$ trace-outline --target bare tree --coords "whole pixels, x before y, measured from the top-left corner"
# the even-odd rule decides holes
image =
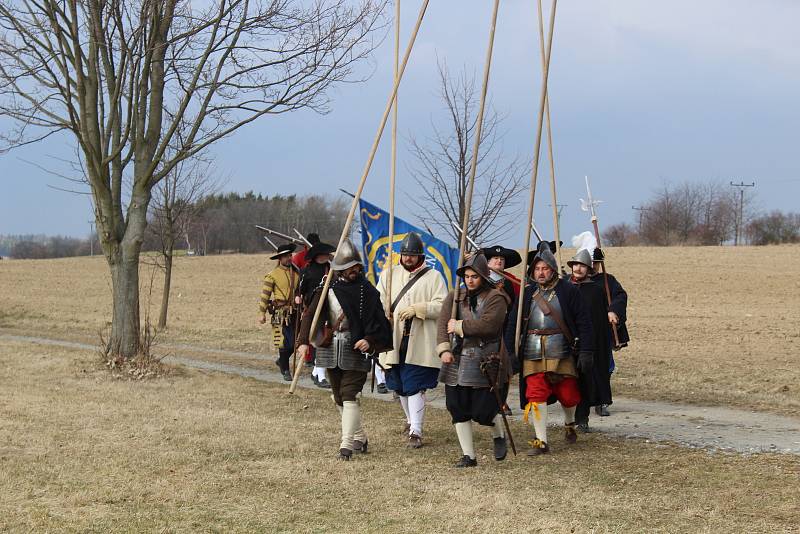
[[[328,111],[328,91],[335,83],[355,80],[353,69],[374,50],[373,32],[381,26],[385,0],[315,0],[211,0],[204,2],[181,0],[0,0],[0,115],[11,118],[16,126],[2,136],[7,149],[35,142],[61,131],[71,133],[79,149],[94,203],[96,226],[112,276],[113,318],[107,350],[129,358],[137,352],[140,332],[138,267],[152,189],[182,161],[260,117],[306,108],[322,112]],[[176,142],[176,132],[184,125],[186,134],[181,143]]]
[[[165,178],[160,181],[154,189],[149,229],[155,236],[161,258],[164,275],[161,304],[157,326],[160,330],[166,327],[175,247],[180,238],[188,235],[188,229],[193,217],[197,212],[197,200],[216,191],[221,184],[211,161],[195,157],[179,162]]]
[[[433,136],[420,140],[412,136],[410,151],[414,161],[407,169],[420,187],[408,196],[414,200],[412,210],[416,216],[431,228],[437,228],[457,242],[461,236],[450,222],[456,222],[460,225],[463,218],[474,141],[477,125],[477,100],[475,78],[463,72],[455,79],[450,76],[446,64],[439,62],[440,93],[447,115],[446,127],[441,128],[432,122]],[[473,201],[468,228],[468,235],[479,244],[494,240],[505,234],[510,222],[519,213],[518,203],[515,198],[524,188],[529,167],[517,157],[507,158],[500,147],[503,135],[500,131],[502,117],[492,110],[485,115],[479,152]]]

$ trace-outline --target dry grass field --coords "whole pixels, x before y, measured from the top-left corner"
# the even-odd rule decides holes
[[[738,407],[796,415],[800,406],[800,261],[800,246],[762,247],[622,248],[609,250],[609,267],[629,292],[629,327],[633,341],[630,347],[617,354],[618,371],[613,379],[617,393],[640,398]],[[205,346],[256,352],[269,352],[269,332],[255,323],[261,276],[272,266],[264,254],[176,258],[169,329],[160,335],[162,341],[186,342]],[[31,335],[95,341],[108,324],[110,309],[110,277],[103,257],[73,259],[0,262],[0,330]],[[155,318],[160,300],[158,273],[149,298],[151,268],[142,267],[143,304],[150,303]],[[243,365],[272,368],[269,362],[251,360]]]
[[[346,464],[333,459],[338,442],[338,417],[327,394],[319,390],[301,390],[297,396],[285,395],[285,388],[227,375],[180,370],[160,379],[141,382],[113,380],[92,352],[4,341],[0,354],[0,530],[32,532],[65,531],[118,532],[610,532],[796,532],[800,494],[800,460],[794,456],[716,454],[630,440],[613,440],[599,434],[583,435],[578,444],[569,449],[554,430],[553,454],[545,458],[517,457],[498,463],[491,459],[490,438],[485,430],[476,434],[480,465],[476,469],[456,470],[450,467],[459,452],[446,412],[431,409],[427,424],[429,445],[415,452],[405,450],[399,431],[399,406],[381,401],[364,400],[365,421],[371,437],[371,452]],[[18,307],[14,320],[33,327],[37,324]],[[63,332],[69,324],[95,329],[91,315],[82,322],[60,324]],[[235,327],[224,319],[213,335]],[[91,297],[75,304],[92,310]],[[65,308],[57,304],[58,310],[39,310],[52,317]],[[526,432],[515,423],[518,442]],[[75,262],[54,262],[64,268]]]

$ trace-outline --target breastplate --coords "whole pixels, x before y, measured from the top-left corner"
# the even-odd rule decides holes
[[[500,349],[500,339],[484,339],[477,337],[472,336],[464,338],[460,354],[454,354],[455,358],[454,363],[442,365],[438,381],[450,386],[489,387],[488,381],[481,371],[480,366],[481,361],[493,353],[498,353]],[[485,293],[478,298],[475,310],[469,310],[468,298],[459,304],[459,311],[458,318],[462,319],[466,317],[475,320],[480,319],[486,299]]]
[[[563,316],[559,301],[554,290],[539,291],[553,312],[547,316],[533,298],[531,304],[525,339],[523,355],[526,360],[539,360],[543,358],[552,359],[561,359],[569,356],[570,352],[568,344],[557,322],[553,317],[552,313],[557,313]],[[535,330],[544,333],[531,333]]]

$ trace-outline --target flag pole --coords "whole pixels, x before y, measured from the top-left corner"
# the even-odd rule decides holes
[[[376,153],[404,72],[411,54],[419,30],[430,0],[423,0],[421,7],[397,76],[394,81],[393,88],[384,111],[357,189],[352,201],[350,209],[337,245],[337,250],[340,249],[349,232],[354,216]],[[320,298],[314,312],[310,329],[310,338],[314,335],[329,289],[333,272],[325,278]],[[290,394],[294,393],[302,368],[302,359],[299,359],[289,391]]]

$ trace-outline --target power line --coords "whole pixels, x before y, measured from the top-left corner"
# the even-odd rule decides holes
[[[643,224],[643,220],[644,212],[653,210],[651,208],[643,206],[632,206],[632,209],[639,212],[638,233],[641,239],[641,237]]]
[[[735,226],[735,241],[734,245],[737,246],[740,244],[742,234],[743,216],[743,200],[745,187],[755,187],[755,181],[748,184],[741,182],[737,184],[731,181],[730,186],[739,188],[740,197],[738,214]]]

